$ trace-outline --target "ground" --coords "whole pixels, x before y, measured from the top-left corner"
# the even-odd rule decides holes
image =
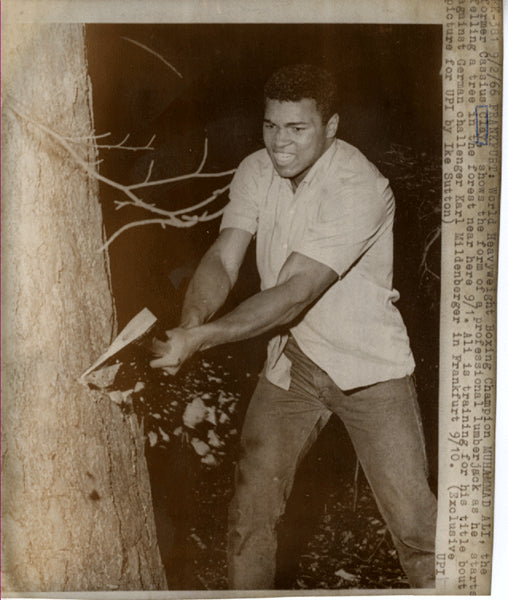
[[[225,347],[197,357],[174,378],[148,367],[145,351],[138,348],[121,357],[122,367],[115,381],[115,388],[123,390],[124,410],[134,410],[143,422],[159,543],[170,589],[220,590],[227,588],[226,543],[227,508],[233,492],[233,478],[242,419],[258,373],[245,369],[257,361],[242,362],[240,350],[253,357],[258,348],[246,347]],[[407,581],[401,569],[389,534],[378,512],[371,493],[355,457],[345,431],[338,420],[330,422],[300,468],[284,519],[279,528],[277,589],[355,589],[408,588]]]

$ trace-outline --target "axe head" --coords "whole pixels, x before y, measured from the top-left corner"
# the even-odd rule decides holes
[[[83,373],[79,379],[80,383],[95,385],[102,388],[108,385],[104,383],[112,378],[111,383],[119,367],[115,369],[116,365],[111,365],[111,360],[121,351],[133,343],[140,344],[151,342],[151,338],[157,322],[157,319],[149,309],[144,308],[126,325],[104,353]],[[102,370],[102,375],[97,372]]]

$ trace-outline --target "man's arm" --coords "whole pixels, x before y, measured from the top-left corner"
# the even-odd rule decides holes
[[[205,254],[191,280],[186,293],[183,306],[180,327],[187,328],[195,327],[204,323],[223,305],[236,281],[238,276],[238,272],[243,260],[252,235],[246,231],[233,228],[227,228],[222,231],[216,241]]]
[[[292,253],[283,266],[276,286],[263,291],[249,298],[228,314],[212,322],[190,329],[179,328],[168,332],[168,341],[160,345],[158,352],[161,357],[151,362],[151,367],[163,367],[168,373],[175,374],[183,363],[197,351],[202,350],[225,343],[247,339],[264,333],[274,328],[288,324],[296,318],[329,288],[338,278],[338,274],[329,267],[302,254]]]

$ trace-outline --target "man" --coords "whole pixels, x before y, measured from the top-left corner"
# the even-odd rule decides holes
[[[310,65],[297,65],[278,70],[265,86],[264,149],[247,157],[238,168],[231,185],[230,202],[225,211],[219,237],[201,261],[186,294],[180,327],[166,333],[169,339],[155,347],[159,357],[150,364],[175,374],[183,362],[197,351],[271,332],[267,361],[248,408],[242,434],[242,454],[237,467],[235,496],[229,509],[229,573],[231,589],[271,589],[275,578],[276,525],[283,512],[300,461],[333,412],[343,420],[392,537],[412,587],[433,587],[436,501],[427,484],[423,433],[412,378],[414,363],[402,318],[393,303],[399,298],[392,286],[392,271],[394,199],[387,181],[357,149],[335,137],[339,120],[335,107],[336,87],[329,73]],[[236,280],[251,237],[256,236],[257,258],[262,290],[216,321],[211,318],[225,301]]]

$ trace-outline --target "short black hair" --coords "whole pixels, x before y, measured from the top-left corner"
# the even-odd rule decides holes
[[[337,93],[337,85],[332,75],[326,70],[315,65],[307,64],[297,64],[283,67],[276,71],[265,84],[264,91],[265,103],[267,99],[282,101],[298,102],[303,99],[314,99],[318,110],[325,124],[336,111]]]

